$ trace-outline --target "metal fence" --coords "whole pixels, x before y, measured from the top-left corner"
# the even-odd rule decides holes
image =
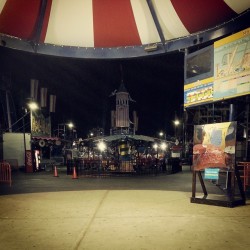
[[[164,173],[169,174],[181,171],[180,161],[170,161],[164,162],[157,159],[144,159],[126,160],[128,161],[120,160],[112,160],[90,159],[75,159],[67,161],[67,175],[73,174],[73,170],[75,166],[77,175],[92,176],[101,176],[132,175],[156,175],[160,173]]]
[[[10,187],[12,183],[11,168],[10,164],[6,162],[1,162],[0,165],[0,182],[9,183]]]

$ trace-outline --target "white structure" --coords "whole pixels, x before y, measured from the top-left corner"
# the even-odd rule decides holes
[[[116,94],[116,128],[123,128],[128,129],[130,125],[129,114],[129,94],[126,89],[123,83],[124,82],[122,82]]]
[[[31,150],[31,143],[30,145],[31,138],[31,134],[29,133],[4,133],[3,136],[3,159],[11,164],[12,166],[13,162],[16,162],[14,167],[25,166],[25,151],[27,150]]]
[[[116,95],[116,111],[111,111],[111,122],[112,132],[110,133],[117,134],[129,134],[131,133],[130,129],[131,131],[130,125],[133,124],[133,129],[133,133],[135,133],[135,128],[137,128],[137,116],[135,110],[133,113],[133,119],[134,119],[133,123],[130,121],[129,112],[129,101],[133,101],[125,87],[123,81],[122,81],[120,86],[118,90],[113,92],[111,96]]]

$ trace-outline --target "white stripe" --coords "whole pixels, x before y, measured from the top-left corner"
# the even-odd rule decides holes
[[[74,2],[66,0],[53,0],[52,4],[50,17],[48,25],[47,33],[45,39],[45,43],[50,43],[58,45],[67,45],[85,47],[94,47],[93,21],[92,0],[74,0]]]
[[[153,2],[155,9],[157,15],[164,35],[166,41],[167,40],[172,39],[188,35],[190,34],[181,21],[174,8],[170,0],[154,0],[151,2]]]
[[[147,4],[146,0],[130,0],[133,11],[134,16],[138,31],[141,41],[142,44],[148,44],[158,42],[160,41],[160,38],[156,28],[151,14]]]
[[[0,0],[0,13],[1,13],[4,6],[7,0]]]
[[[243,12],[249,8],[250,8],[250,0],[224,0],[225,3],[232,9],[237,13],[239,14]]]

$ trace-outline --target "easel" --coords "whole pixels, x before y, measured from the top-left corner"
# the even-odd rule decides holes
[[[191,203],[194,203],[211,205],[227,207],[233,207],[246,204],[246,200],[245,195],[240,177],[239,171],[237,168],[233,171],[228,171],[226,176],[227,180],[226,181],[227,185],[226,190],[227,188],[227,193],[224,195],[217,196],[208,194],[204,181],[200,170],[193,170],[192,188],[192,192]],[[204,196],[202,197],[196,197],[196,190],[197,174],[201,185]],[[236,196],[235,193],[235,180],[238,185],[239,189],[240,195]]]

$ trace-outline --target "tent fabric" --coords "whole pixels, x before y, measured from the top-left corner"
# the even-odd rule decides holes
[[[162,42],[161,41],[154,18],[150,10],[148,2],[151,2],[163,33],[165,40],[175,39],[214,27],[235,17],[250,8],[250,0],[212,0],[208,1],[192,0],[112,0],[76,0],[72,1],[64,0],[27,0],[23,1],[11,0],[0,0],[0,33],[26,40],[31,40],[38,39],[38,43],[52,44],[62,46],[90,47],[101,48],[135,46]],[[46,2],[45,8],[43,8],[44,2]]]

